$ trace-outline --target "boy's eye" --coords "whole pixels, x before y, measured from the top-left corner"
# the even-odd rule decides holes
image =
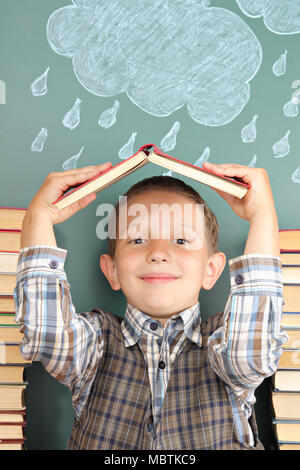
[[[180,245],[185,245],[189,243],[189,241],[185,239],[179,238],[174,240],[176,241],[175,242]]]
[[[137,238],[135,239],[129,240],[129,244],[136,245],[138,245],[146,243],[146,240],[141,238]],[[176,244],[184,246],[190,243],[188,240],[180,238],[173,240]]]
[[[131,244],[141,244],[145,242],[145,240],[140,238],[135,239],[131,240],[128,242]]]

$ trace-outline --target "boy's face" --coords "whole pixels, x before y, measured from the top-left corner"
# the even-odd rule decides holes
[[[225,265],[225,255],[219,252],[209,256],[205,239],[203,222],[199,216],[199,206],[191,199],[181,194],[169,191],[149,190],[133,197],[128,202],[126,216],[125,232],[116,241],[115,255],[113,259],[108,255],[101,255],[100,265],[111,286],[115,290],[122,290],[128,303],[158,320],[164,325],[169,317],[197,303],[200,289],[211,289],[222,272]],[[162,215],[158,217],[155,208],[160,207]],[[169,211],[174,203],[179,210]],[[142,204],[144,210],[141,212],[137,204]],[[181,215],[185,213],[189,215],[185,218]]]

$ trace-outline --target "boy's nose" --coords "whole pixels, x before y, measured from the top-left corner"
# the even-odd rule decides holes
[[[165,262],[169,261],[170,257],[169,251],[168,251],[166,243],[163,243],[163,240],[151,240],[151,242],[149,246],[149,251],[147,257],[149,262]]]

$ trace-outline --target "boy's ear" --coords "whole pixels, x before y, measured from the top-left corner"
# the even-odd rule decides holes
[[[214,285],[218,279],[221,275],[226,264],[226,255],[222,252],[218,252],[209,256],[206,267],[204,275],[202,282],[202,288],[206,290],[210,290]]]
[[[113,259],[107,254],[103,254],[100,258],[100,267],[102,271],[107,279],[110,285],[113,290],[118,290],[120,289],[120,285],[116,265]]]

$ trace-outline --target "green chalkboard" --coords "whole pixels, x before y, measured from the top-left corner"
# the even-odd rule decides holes
[[[245,0],[210,1],[190,0],[159,0],[141,1],[67,0],[2,0],[0,4],[0,206],[26,207],[49,172],[63,171],[63,163],[78,154],[77,167],[110,161],[114,164],[120,162],[119,151],[130,144],[134,152],[144,144],[153,143],[164,148],[172,155],[193,163],[206,156],[212,163],[232,162],[266,168],[270,177],[281,229],[300,228],[300,161],[299,157],[300,141],[297,91],[300,87],[300,14],[296,1],[252,2]],[[154,165],[148,165],[101,193],[89,207],[55,228],[58,245],[68,250],[66,268],[76,312],[86,312],[97,306],[123,316],[125,304],[122,294],[111,290],[99,267],[99,257],[107,248],[106,241],[96,237],[97,206],[104,202],[114,203],[133,183],[148,176],[162,174],[164,170]],[[27,445],[29,449],[64,449],[72,428],[73,414],[70,392],[49,375],[38,362],[27,369]],[[242,254],[247,237],[248,223],[239,219],[215,191],[182,178],[200,192],[217,216],[220,226],[220,248],[229,259]],[[213,290],[200,294],[202,318],[223,310],[229,290],[229,271],[227,267]],[[269,384],[265,382],[258,388],[256,409],[261,438],[266,448],[274,446],[269,409]],[[107,129],[98,123],[103,112],[115,106],[116,121]]]

